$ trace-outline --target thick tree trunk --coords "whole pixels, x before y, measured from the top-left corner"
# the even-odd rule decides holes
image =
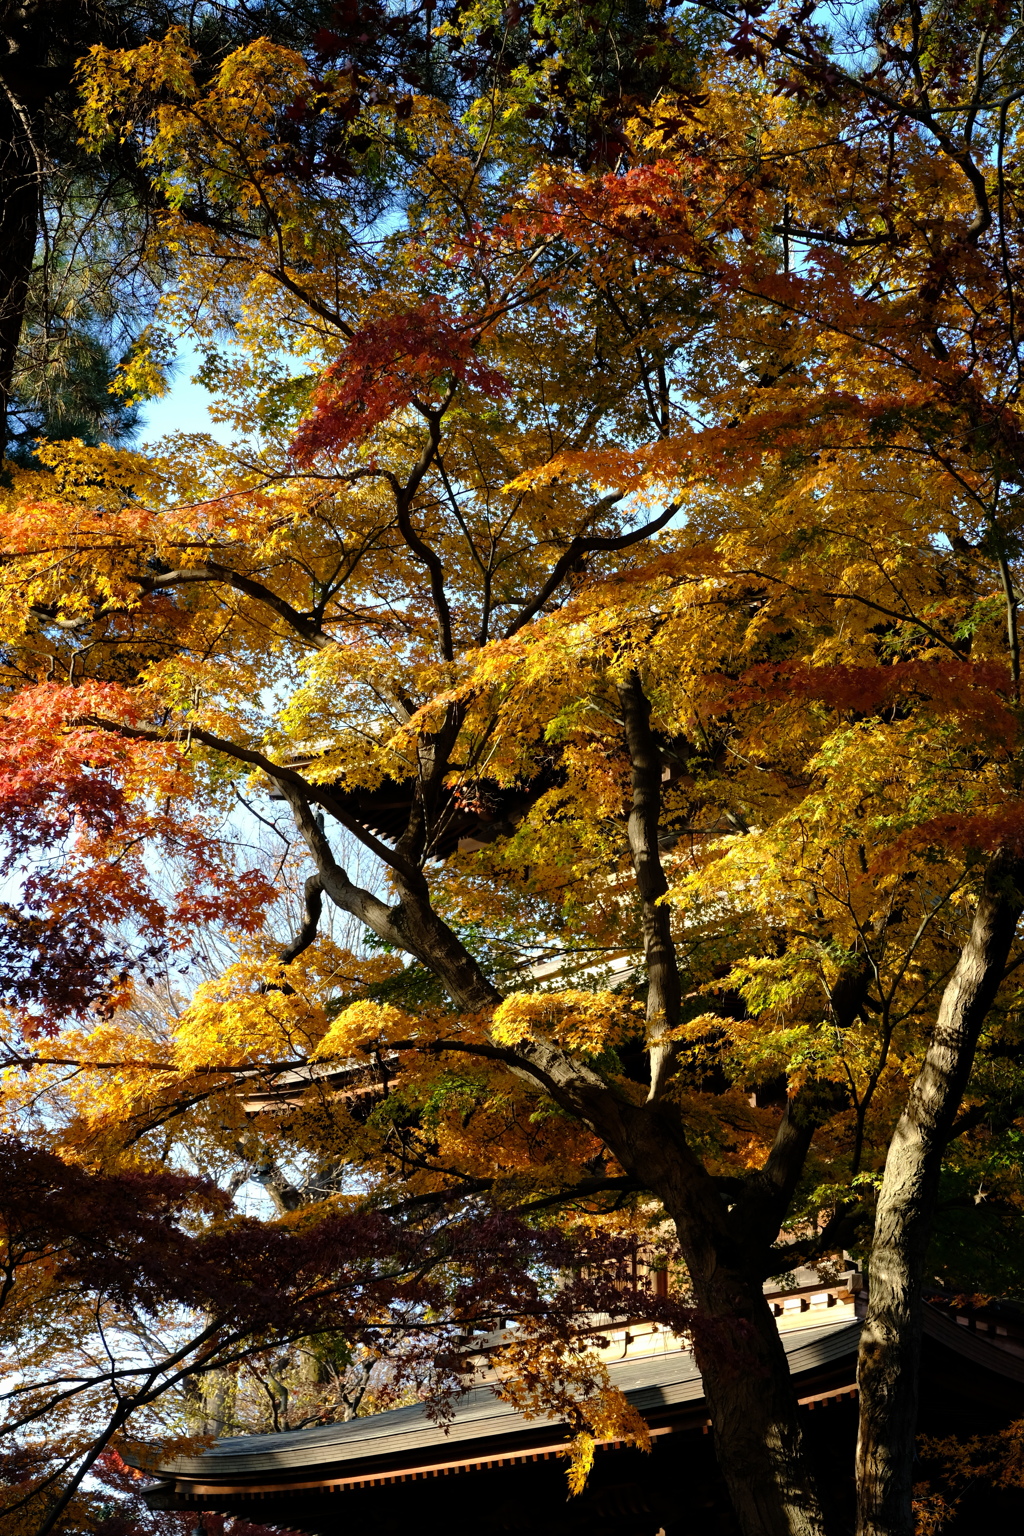
[[[700,1312],[693,1337],[712,1423],[718,1462],[744,1536],[819,1536],[826,1530],[812,1471],[807,1458],[787,1359],[772,1311],[765,1300],[760,1277],[745,1271],[734,1256],[726,1256],[707,1242],[694,1241],[693,1224],[683,1216],[676,1220]]]
[[[787,1118],[760,1179],[751,1182],[731,1212],[686,1143],[670,1106],[658,1104],[674,1066],[670,1032],[680,1018],[681,986],[669,907],[661,900],[669,890],[660,852],[662,759],[651,723],[651,706],[635,671],[618,686],[632,777],[632,800],[627,829],[642,915],[648,985],[647,1030],[651,1072],[650,1096],[644,1116],[629,1126],[624,1142],[608,1141],[633,1176],[659,1193],[675,1223],[699,1307],[694,1348],[702,1371],[719,1463],[744,1536],[820,1536],[824,1527],[811,1470],[805,1455],[787,1360],[773,1315],[763,1296],[761,1261],[774,1240],[811,1137]]]
[[[678,1108],[662,1094],[671,1065],[671,1044],[663,1036],[678,1019],[680,986],[668,909],[658,901],[667,888],[659,853],[661,763],[639,679],[634,674],[621,689],[633,774],[633,801],[628,830],[644,920],[645,948],[651,992],[648,1026],[652,1063],[651,1096],[639,1106],[620,1094],[591,1066],[540,1036],[514,1048],[469,1044],[468,1050],[493,1054],[599,1133],[627,1173],[658,1197],[675,1223],[699,1307],[694,1343],[705,1386],[719,1461],[744,1536],[825,1536],[825,1527],[804,1447],[786,1355],[763,1291],[764,1268],[809,1146],[811,1128],[786,1115],[764,1168],[749,1176],[730,1211],[712,1177],[688,1143]],[[429,966],[458,1005],[483,1012],[502,998],[455,934],[431,908],[425,886],[401,871],[393,874],[400,901],[391,908],[353,885],[339,866],[300,789],[287,777],[278,781],[316,863],[319,878],[328,897]]]
[[[923,1322],[922,1284],[943,1156],[967,1084],[980,1032],[1001,980],[1024,902],[1024,860],[1003,854],[991,861],[970,934],[942,998],[936,1027],[920,1071],[890,1143],[878,1205],[869,1274],[869,1306],[861,1340],[859,1365],[860,1425],[857,1458],[859,1536],[913,1536],[912,1492],[918,1385],[918,1368]]]
[[[24,108],[6,85],[0,81],[0,462],[5,454],[10,435],[9,414],[15,379],[16,362],[37,235],[40,188],[39,183],[40,169],[31,136],[31,126]]]
[[[744,1536],[822,1536],[825,1526],[812,1471],[808,1461],[786,1357],[772,1311],[763,1298],[762,1286],[739,1273],[716,1265],[714,1272],[693,1283],[704,1316],[695,1333],[696,1357],[701,1368],[719,1465]],[[691,1257],[691,1278],[696,1267]]]
[[[788,1363],[772,1310],[763,1296],[763,1262],[767,1252],[762,1233],[743,1219],[737,1223],[711,1178],[688,1145],[671,1104],[643,1105],[624,1117],[623,1135],[608,1139],[621,1163],[657,1194],[675,1224],[697,1303],[694,1343],[697,1361],[702,1373],[719,1465],[744,1536],[825,1536],[826,1528],[804,1443]]]

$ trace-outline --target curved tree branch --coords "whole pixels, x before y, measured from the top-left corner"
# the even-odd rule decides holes
[[[322,910],[323,885],[319,873],[308,877],[304,886],[304,920],[292,943],[282,952],[280,960],[283,965],[289,965],[315,941]]]
[[[561,584],[581,555],[593,552],[614,552],[626,549],[652,536],[666,526],[679,510],[681,503],[673,502],[655,519],[630,533],[605,536],[578,536],[573,539],[559,558],[539,593],[522,608],[505,631],[505,638],[509,638],[536,616]],[[621,500],[624,493],[616,492],[602,499],[592,513],[591,519]]]
[[[135,577],[135,582],[144,592],[153,592],[191,583],[223,583],[270,608],[307,642],[319,649],[334,643],[331,636],[310,618],[301,613],[263,584],[216,562],[206,561],[199,564],[148,577]]]

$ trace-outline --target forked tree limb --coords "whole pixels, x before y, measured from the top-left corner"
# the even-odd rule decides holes
[[[400,900],[392,907],[350,880],[345,870],[339,865],[303,791],[288,777],[277,778],[278,787],[291,807],[297,825],[314,860],[323,890],[337,906],[353,915],[378,936],[417,959],[437,976],[457,1005],[475,1011],[491,1008],[503,998],[455,933],[431,907],[422,874],[416,869],[413,881],[404,878],[408,865],[403,859],[390,859]]]
[[[619,535],[597,536],[578,536],[573,539],[559,558],[541,589],[517,614],[505,630],[505,638],[510,638],[540,613],[582,555],[589,553],[622,551],[639,543],[665,528],[680,509],[680,503],[673,502],[656,518],[638,529]],[[604,498],[591,515],[609,508],[622,499],[623,492],[615,492]]]
[[[217,736],[197,725],[188,725],[188,738],[235,761],[259,769],[276,782],[291,804],[296,796],[306,808],[312,822],[311,805],[318,805],[348,830],[386,865],[394,869],[406,883],[427,889],[421,871],[411,866],[404,865],[396,853],[359,823],[348,811],[330,787],[308,781],[300,774],[286,765],[275,763],[260,751]],[[184,731],[132,725],[99,716],[82,716],[78,723],[91,725],[127,739],[169,743],[180,742],[184,736]]]

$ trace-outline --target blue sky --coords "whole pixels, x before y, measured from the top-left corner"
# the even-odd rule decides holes
[[[200,385],[192,382],[192,375],[199,369],[201,358],[190,343],[182,339],[178,343],[178,356],[169,393],[143,405],[137,443],[151,442],[171,432],[207,432],[222,441],[230,441],[231,429],[224,424],[211,421],[208,408],[211,397],[208,391]]]

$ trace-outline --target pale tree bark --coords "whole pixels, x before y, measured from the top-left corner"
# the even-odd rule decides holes
[[[879,1197],[870,1263],[868,1312],[862,1333],[859,1358],[860,1424],[857,1452],[858,1536],[913,1536],[912,1487],[918,1396],[918,1371],[923,1325],[923,1284],[942,1161],[970,1074],[980,1033],[1001,981],[1024,903],[1024,858],[1002,852],[990,862],[971,930],[941,1001],[936,1027],[890,1143]]]

